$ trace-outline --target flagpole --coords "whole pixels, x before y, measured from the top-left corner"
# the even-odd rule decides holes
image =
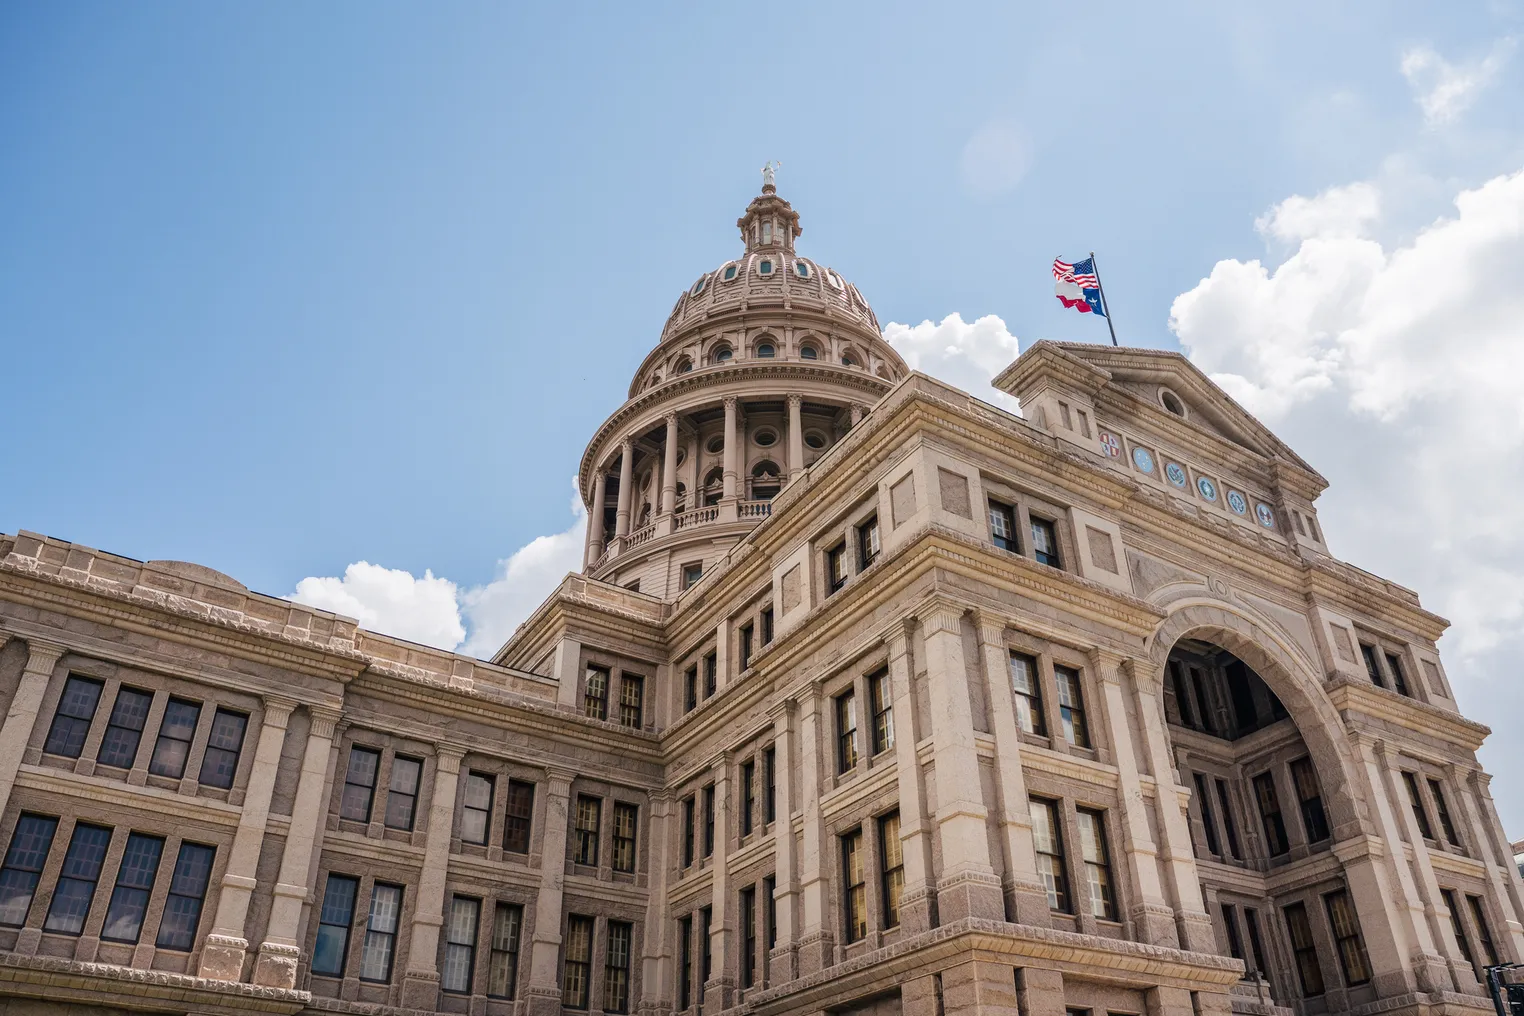
[[[1113,346],[1118,346],[1117,340],[1108,304],[1104,294],[1104,288],[1101,282],[1094,252],[1092,250],[1090,257],[1095,274],[1103,310],[1107,321]]]

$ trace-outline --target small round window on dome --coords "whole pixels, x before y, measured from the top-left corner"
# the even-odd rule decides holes
[[[769,428],[761,428],[753,436],[753,440],[758,446],[765,447],[769,447],[776,443],[777,439],[777,432]]]
[[[828,443],[824,434],[818,431],[807,431],[804,435],[803,441],[809,448],[818,450],[824,448]]]
[[[707,275],[705,276],[701,276],[693,285],[690,291],[690,294],[695,296],[699,294],[703,291],[707,279]]]
[[[719,363],[727,362],[731,360],[733,356],[733,351],[728,347],[720,347],[713,355],[714,362]]]
[[[764,276],[770,276],[774,270],[774,263],[770,260],[762,260],[759,264],[758,270],[760,275]]]
[[[732,264],[727,266],[724,270],[723,275],[723,280],[727,282],[735,279],[737,275],[738,270],[736,265]]]
[[[717,435],[710,438],[705,447],[708,452],[712,454],[717,454],[724,450],[724,440],[722,436]]]
[[[800,355],[802,359],[811,360],[815,360],[819,357],[817,351],[813,346],[805,345],[800,347]]]
[[[809,266],[801,261],[795,262],[795,273],[801,278],[805,279],[809,278],[810,274]]]
[[[675,462],[676,466],[682,466],[686,460],[686,450],[680,447],[677,452]]]
[[[1166,410],[1177,417],[1186,418],[1186,412],[1184,404],[1176,394],[1167,389],[1161,389],[1160,398],[1161,403]]]
[[[758,345],[756,349],[756,354],[758,358],[774,358],[776,351],[773,344],[764,342]]]

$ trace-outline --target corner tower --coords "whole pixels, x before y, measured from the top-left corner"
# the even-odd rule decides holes
[[[769,167],[761,190],[737,221],[744,247],[737,258],[699,276],[678,299],[656,345],[635,373],[626,402],[597,430],[582,459],[578,485],[590,517],[583,571],[602,580],[671,600],[770,513],[772,499],[846,433],[909,369],[881,336],[876,316],[858,289],[833,269],[796,254],[795,242],[802,232],[799,214],[777,193]]]

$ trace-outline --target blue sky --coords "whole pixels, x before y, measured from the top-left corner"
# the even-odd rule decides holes
[[[921,363],[977,390],[968,364],[1043,337],[1104,340],[1102,323],[1064,311],[1052,297],[1049,262],[1096,250],[1123,343],[1185,348],[1335,481],[1321,508],[1336,553],[1418,587],[1471,634],[1445,641],[1451,675],[1473,713],[1513,687],[1504,679],[1524,618],[1524,541],[1512,532],[1512,488],[1487,489],[1489,543],[1462,547],[1445,526],[1456,504],[1402,504],[1415,441],[1438,461],[1480,433],[1504,436],[1467,468],[1524,475],[1513,387],[1488,396],[1497,413],[1452,430],[1449,407],[1484,400],[1370,384],[1348,364],[1402,365],[1411,377],[1448,371],[1423,357],[1467,340],[1442,314],[1369,353],[1382,316],[1293,280],[1362,270],[1401,290],[1400,252],[1441,249],[1429,233],[1461,195],[1524,169],[1524,10],[1502,1],[1476,4],[846,5],[656,7],[474,4],[3,4],[0,13],[0,327],[7,382],[0,408],[13,468],[0,490],[0,530],[32,529],[127,555],[200,561],[275,595],[361,562],[447,581],[473,631],[469,590],[489,590],[518,549],[572,526],[570,479],[586,439],[619,401],[679,291],[737,249],[734,225],[767,159],[781,159],[780,190],[803,215],[802,250],[855,280],[885,323],[960,320],[928,340],[957,354]],[[1494,270],[1524,265],[1523,242],[1507,228],[1513,195],[1499,185],[1449,237]],[[1489,337],[1480,383],[1519,367],[1515,273],[1458,307],[1497,303],[1499,314],[1466,324]],[[1281,354],[1303,334],[1328,333],[1317,349],[1297,347],[1291,377]],[[1469,561],[1494,566],[1483,586],[1455,570]],[[1372,513],[1411,525],[1400,533],[1368,525]],[[573,541],[541,545],[557,565]]]

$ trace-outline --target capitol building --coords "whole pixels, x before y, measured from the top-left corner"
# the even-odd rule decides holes
[[[25,531],[0,536],[0,1016],[355,1014],[734,1016],[1295,1016],[1490,1013],[1483,968],[1524,959],[1522,885],[1475,753],[1489,728],[1460,714],[1435,643],[1447,626],[1411,591],[1338,560],[1316,510],[1327,481],[1178,353],[1041,340],[992,380],[1021,403],[1020,417],[906,367],[856,285],[799,250],[800,217],[769,179],[740,216],[736,257],[687,282],[620,404],[590,438],[578,476],[589,519],[585,557],[489,662],[409,643],[184,561],[139,561]]]

